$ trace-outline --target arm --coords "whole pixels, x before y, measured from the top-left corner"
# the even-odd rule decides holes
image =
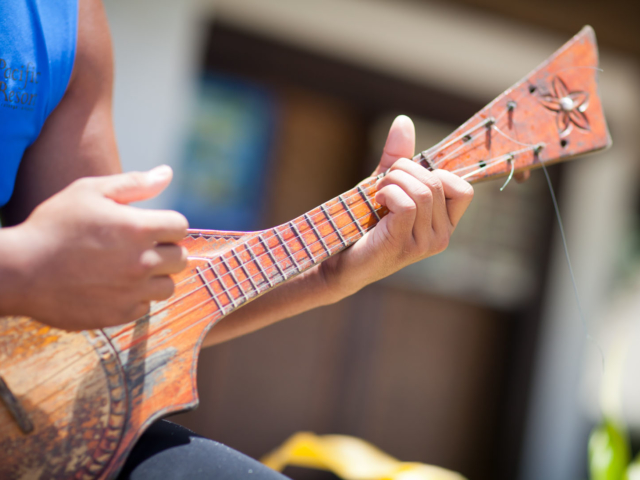
[[[445,171],[430,172],[409,160],[414,154],[414,129],[410,119],[401,116],[396,119],[391,128],[380,163],[373,176],[390,169],[389,173],[378,183],[377,201],[388,208],[390,213],[382,219],[378,225],[353,246],[229,315],[211,330],[204,342],[205,346],[213,345],[258,329],[282,319],[322,305],[333,303],[357,291],[367,285],[397,271],[405,266],[442,251],[447,247],[449,238],[473,197],[473,189],[469,184],[455,175]]]
[[[39,137],[26,151],[20,166],[13,196],[2,212],[4,225],[14,225],[24,221],[39,204],[81,177],[113,174],[121,172],[112,120],[113,58],[110,37],[104,10],[100,1],[90,0],[79,0],[78,32],[76,54],[72,75],[64,97],[46,121]]]
[[[110,39],[105,15],[100,0],[80,0],[77,48],[73,74],[63,99],[47,120],[38,139],[25,153],[19,172],[13,197],[2,211],[4,223],[12,227],[0,230],[0,315],[27,315],[54,326],[69,329],[95,328],[132,321],[148,311],[150,301],[168,298],[173,293],[173,283],[168,275],[179,272],[186,263],[185,252],[173,243],[183,239],[187,226],[186,219],[175,212],[148,211],[131,207],[126,204],[155,196],[171,181],[171,169],[163,166],[145,174],[134,173],[79,179],[88,176],[101,176],[120,172],[111,112],[113,69]]]

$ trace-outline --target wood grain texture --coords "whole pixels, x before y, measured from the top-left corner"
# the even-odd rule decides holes
[[[0,375],[9,393],[34,427],[31,433],[20,427],[6,401],[0,402],[0,479],[114,478],[138,437],[151,422],[172,412],[193,408],[197,405],[196,364],[204,334],[223,316],[356,242],[387,213],[374,201],[376,179],[371,179],[286,224],[260,232],[227,232],[192,229],[182,243],[190,252],[188,268],[174,278],[177,290],[169,300],[153,304],[150,314],[129,324],[102,330],[66,333],[24,317],[0,317]],[[471,180],[480,180],[559,161],[607,147],[610,140],[597,89],[597,51],[594,33],[588,26],[549,59],[514,87],[509,89],[435,147],[418,154],[414,160],[429,168],[445,168]]]

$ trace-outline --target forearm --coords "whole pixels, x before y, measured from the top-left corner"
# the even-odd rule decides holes
[[[18,228],[17,227],[0,229],[0,316],[17,315],[23,314],[23,310],[21,304],[22,295],[28,286],[27,276],[25,270],[26,261],[25,260],[26,255],[25,249],[27,248]]]
[[[274,290],[233,312],[212,328],[205,339],[203,346],[211,346],[254,331],[284,319],[314,308],[336,302],[345,296],[328,284],[320,268],[317,266],[288,281]]]

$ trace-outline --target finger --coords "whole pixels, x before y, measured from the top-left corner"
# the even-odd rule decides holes
[[[406,157],[410,158],[414,155],[415,145],[415,129],[413,123],[409,117],[400,114],[392,123],[383,151],[380,163],[372,175],[376,176],[384,172],[388,169],[400,158]]]
[[[416,214],[416,207],[415,203],[402,188],[394,184],[389,184],[376,192],[375,200],[388,209],[390,213],[385,217],[387,224],[387,229],[391,237],[399,241],[413,234],[413,230]],[[431,219],[428,213],[428,218],[424,220],[430,224]]]
[[[445,229],[449,231],[451,226],[448,214],[443,186],[439,177],[423,167],[408,159],[400,159],[391,167],[391,172],[398,171],[402,171],[413,177],[423,185],[430,190],[431,196],[429,200],[428,208],[432,210],[432,220],[431,225],[434,231],[441,232]],[[417,203],[425,200],[424,195],[420,197],[411,196]]]
[[[187,264],[187,257],[188,253],[186,248],[173,244],[161,244],[151,249],[147,250],[142,254],[141,263],[150,270],[151,275],[167,275],[176,274],[183,270]]]
[[[526,171],[519,172],[514,175],[516,182],[521,183],[522,183],[529,179],[531,174],[529,170],[524,170]]]
[[[99,189],[106,197],[111,199],[118,203],[124,204],[149,199],[154,197],[161,193],[168,185],[171,181],[173,174],[172,170],[168,165],[163,165],[146,172],[132,172],[102,177],[96,177],[95,181]]]
[[[141,293],[141,298],[145,300],[165,300],[173,295],[175,287],[173,280],[168,276],[154,276],[149,279],[142,288]]]
[[[440,178],[446,200],[448,216],[452,226],[455,228],[466,210],[473,199],[474,193],[473,187],[467,182],[458,176],[450,172],[443,170],[436,170],[432,173]]]
[[[416,208],[416,213],[414,223],[412,229],[412,234],[417,242],[422,242],[428,239],[432,232],[435,228],[432,222],[435,222],[436,208],[434,204],[434,193],[421,180],[402,170],[396,169],[387,174],[379,183],[379,188],[389,185],[396,185],[400,187],[406,195],[410,197]],[[443,197],[440,201],[442,213],[438,213],[445,218],[443,223],[447,228],[449,224],[442,190],[439,195]]]
[[[178,212],[167,210],[150,210],[140,209],[133,207],[128,207],[136,217],[134,221],[149,237],[153,241],[159,243],[176,243],[182,240],[186,236],[188,227],[188,222],[184,216]]]
[[[130,322],[137,320],[143,317],[149,313],[150,309],[150,301],[144,301],[137,304],[127,315],[127,321]]]

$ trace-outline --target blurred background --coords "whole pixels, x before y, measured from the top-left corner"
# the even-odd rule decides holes
[[[202,352],[198,375],[201,404],[196,411],[174,417],[176,421],[258,459],[299,430],[361,436],[401,460],[431,463],[458,471],[472,479],[568,480],[586,478],[587,432],[600,420],[602,402],[627,421],[632,438],[640,443],[640,104],[640,36],[635,1],[477,0],[433,1],[375,0],[105,0],[116,56],[115,123],[124,170],[142,170],[164,162],[175,167],[176,179],[168,192],[147,206],[179,209],[195,228],[255,230],[285,222],[349,188],[374,170],[391,120],[401,112],[415,119],[419,150],[430,147],[549,56],[586,23],[595,27],[601,49],[601,92],[614,144],[609,151],[549,169],[559,200],[587,324],[594,341],[588,341],[581,324],[546,182],[539,171],[528,182],[499,191],[501,181],[477,185],[475,199],[446,252],[413,266],[342,301]],[[285,473],[296,479],[331,479],[329,474],[290,468]],[[597,344],[607,359],[604,373]]]

